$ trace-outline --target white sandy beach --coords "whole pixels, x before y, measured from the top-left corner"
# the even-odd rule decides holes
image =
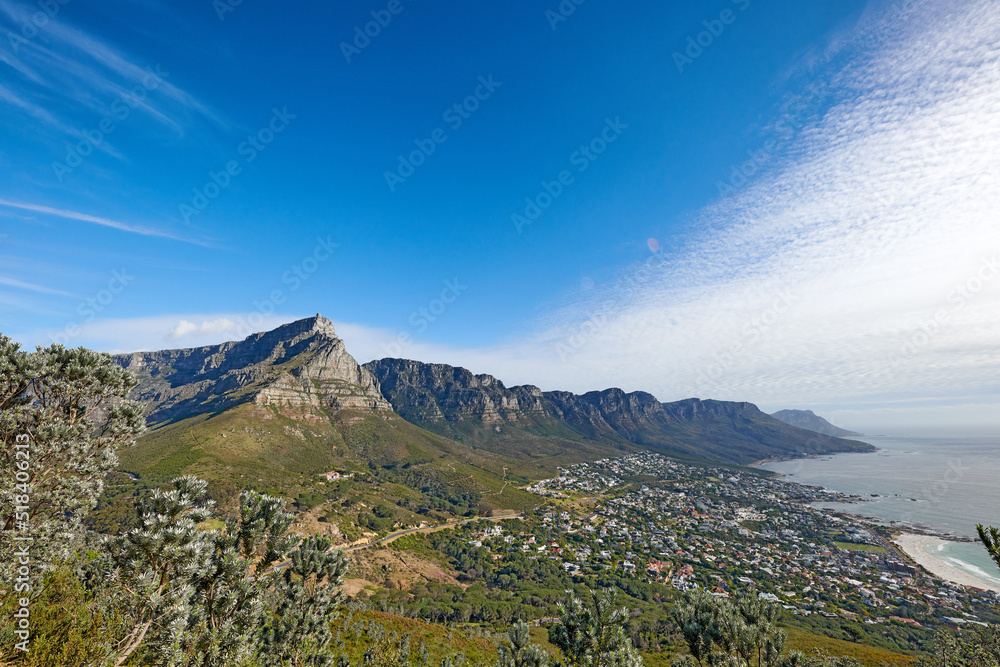
[[[942,560],[931,555],[925,551],[925,547],[945,541],[940,538],[932,536],[903,533],[893,541],[914,560],[925,569],[934,575],[944,580],[966,586],[1000,592],[1000,586],[982,581],[970,574],[956,568]]]

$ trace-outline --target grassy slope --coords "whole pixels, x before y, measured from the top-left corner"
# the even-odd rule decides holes
[[[914,661],[914,657],[899,654],[886,649],[862,645],[828,637],[796,628],[784,628],[788,634],[788,645],[790,649],[808,652],[813,649],[822,649],[833,655],[852,657],[868,667],[881,667],[883,663],[893,667],[909,665]]]
[[[485,664],[491,663],[497,654],[495,644],[484,639],[469,637],[459,632],[449,631],[447,627],[376,611],[363,611],[351,617],[352,622],[372,620],[384,627],[387,632],[396,632],[398,637],[410,633],[414,648],[419,640],[423,638],[431,657],[430,665],[438,664],[444,656],[462,652],[475,663],[481,661]],[[913,663],[914,658],[882,649],[829,638],[796,628],[786,628],[789,637],[788,649],[809,653],[817,649],[838,657],[852,657],[867,667],[904,667]],[[370,639],[367,635],[355,635],[348,629],[351,623],[335,622],[334,626],[340,631],[346,645],[346,653],[355,660],[362,656]],[[644,663],[648,667],[668,667],[672,656],[686,651],[642,651]],[[533,625],[531,629],[532,640],[541,645],[554,656],[560,656],[560,651],[548,641],[547,627]]]
[[[528,480],[554,473],[554,461],[525,461],[465,445],[429,432],[396,417],[388,419],[341,412],[310,419],[293,419],[269,408],[246,404],[214,414],[202,415],[157,428],[140,439],[135,446],[121,453],[121,468],[141,478],[132,486],[157,486],[186,473],[208,480],[213,497],[231,501],[242,488],[252,488],[290,499],[298,498],[305,509],[327,502],[330,521],[349,523],[379,503],[395,504],[393,524],[410,525],[437,520],[455,512],[447,510],[418,514],[413,510],[437,492],[452,499],[463,496],[479,511],[498,509],[522,510],[537,505],[537,498],[521,489]],[[319,474],[335,470],[355,475],[349,482],[327,483]],[[422,491],[429,481],[439,489]]]
[[[352,664],[360,664],[366,652],[374,645],[387,648],[405,635],[410,635],[412,655],[416,656],[418,644],[422,639],[427,650],[429,666],[439,665],[444,657],[461,653],[466,656],[466,664],[492,664],[498,655],[495,643],[483,638],[472,637],[444,626],[373,610],[367,610],[351,614],[346,614],[332,623],[336,641],[344,642],[338,646],[340,651],[348,656]],[[386,636],[382,639],[381,632],[372,632],[372,624],[381,627]]]

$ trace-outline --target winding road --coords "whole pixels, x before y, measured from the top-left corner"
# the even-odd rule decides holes
[[[497,522],[498,521],[524,518],[524,514],[516,514],[516,515],[492,517],[478,517],[454,522],[446,523],[435,526],[416,527],[398,531],[390,534],[373,542],[344,548],[342,549],[345,553],[367,548],[382,544],[387,544],[407,534],[423,532],[434,532],[463,525],[477,521],[485,520]]]
[[[478,517],[441,524],[437,526],[430,526],[410,528],[394,532],[372,542],[341,548],[331,548],[330,552],[339,550],[348,553],[390,543],[399,538],[409,534],[422,532],[426,533],[435,532],[483,520],[496,522],[505,520],[524,519],[524,514],[517,514],[508,516]],[[267,569],[266,573],[287,567],[291,561],[287,560]]]

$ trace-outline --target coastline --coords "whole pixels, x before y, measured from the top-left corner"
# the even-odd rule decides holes
[[[802,453],[794,455],[784,456],[776,456],[763,459],[746,464],[745,467],[759,467],[769,463],[777,463],[807,459],[811,459],[842,454],[866,454],[880,452],[881,448],[866,442],[855,440],[850,441],[866,445],[872,449],[864,450],[845,450],[816,453]],[[785,476],[780,473],[773,473],[779,476]],[[851,440],[848,438],[842,438],[840,439]]]
[[[978,579],[972,575],[956,568],[942,560],[931,555],[924,550],[926,546],[946,541],[941,538],[934,536],[909,533],[903,533],[893,539],[893,543],[898,546],[919,565],[936,577],[946,581],[966,586],[1000,593],[1000,586],[995,585]]]

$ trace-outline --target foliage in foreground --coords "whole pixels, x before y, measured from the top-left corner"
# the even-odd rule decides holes
[[[585,603],[572,594],[562,608],[561,622],[550,629],[549,640],[563,651],[570,663],[578,667],[642,667],[642,660],[625,630],[629,617],[627,608],[617,606],[617,594],[612,588],[592,592],[590,600]]]
[[[134,440],[145,428],[142,404],[124,399],[137,381],[107,355],[80,348],[71,350],[57,344],[28,354],[8,338],[0,335],[0,467],[5,477],[0,487],[0,571],[8,582],[19,539],[31,539],[31,578],[35,581],[56,563],[68,558],[81,547],[82,519],[95,505],[104,485],[105,476],[117,465],[117,450]]]
[[[860,663],[850,658],[836,658],[818,654],[808,655],[795,651],[785,654],[786,633],[777,626],[780,607],[750,594],[733,600],[716,597],[702,590],[689,593],[675,608],[674,615],[690,654],[677,658],[673,663],[678,667],[702,666],[721,667],[861,667]]]
[[[961,637],[944,630],[937,633],[932,656],[923,658],[917,663],[919,667],[1000,667],[1000,631],[995,627],[973,627],[963,631]]]

